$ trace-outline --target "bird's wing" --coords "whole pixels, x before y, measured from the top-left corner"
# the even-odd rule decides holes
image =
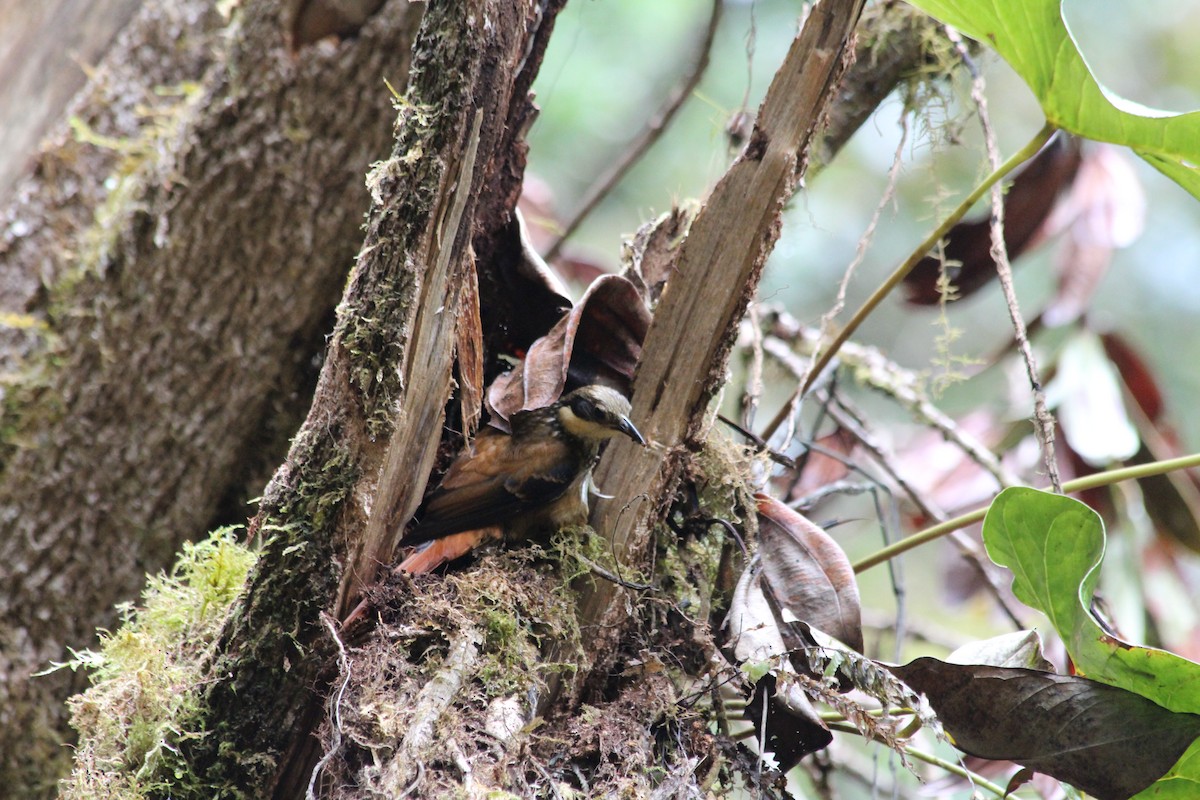
[[[524,441],[499,433],[491,435],[486,432],[478,436],[471,450],[454,462],[439,486],[427,499],[417,516],[418,523],[403,540],[403,544],[415,544],[466,530],[501,524],[523,511],[544,505],[561,496],[578,474],[581,467],[578,455],[561,439],[540,436],[536,441]]]

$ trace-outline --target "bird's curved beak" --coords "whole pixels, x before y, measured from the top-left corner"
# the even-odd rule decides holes
[[[619,421],[618,426],[618,430],[643,447],[647,446],[646,441],[631,421],[626,417],[622,416]]]

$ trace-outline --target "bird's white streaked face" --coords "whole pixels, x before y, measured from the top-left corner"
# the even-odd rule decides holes
[[[597,441],[625,435],[641,443],[642,439],[628,418],[631,408],[627,399],[617,391],[603,386],[588,386],[576,391],[564,398],[564,403],[558,412],[559,420],[564,430],[573,435],[582,439]]]

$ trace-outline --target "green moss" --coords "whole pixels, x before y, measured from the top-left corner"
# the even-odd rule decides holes
[[[99,649],[76,652],[72,661],[55,667],[83,668],[91,672],[92,687],[69,701],[73,725],[80,734],[75,770],[63,787],[62,798],[104,797],[135,799],[164,788],[153,778],[171,742],[198,733],[187,730],[185,720],[194,716],[205,662],[230,607],[239,594],[256,555],[239,543],[236,528],[223,528],[197,544],[187,544],[170,573],[150,577],[139,604],[120,606],[121,625],[113,632],[102,631]]]
[[[318,620],[337,586],[337,566],[333,553],[331,533],[358,474],[348,453],[340,446],[339,423],[330,420],[323,430],[302,432],[293,446],[291,485],[264,498],[260,511],[261,529],[267,536],[248,582],[248,591],[223,629],[207,673],[212,679],[204,687],[195,714],[183,727],[190,732],[176,740],[177,747],[164,753],[156,766],[160,784],[171,784],[170,791],[158,791],[157,797],[192,798],[227,798],[258,797],[276,769],[278,760],[287,745],[294,708],[290,698],[301,696],[319,681],[317,673],[328,654],[316,651],[329,645]]]
[[[514,571],[503,569],[503,563],[510,560],[531,561],[541,553],[540,548],[532,547],[497,555],[494,570],[491,564],[484,564],[475,572],[453,577],[459,607],[468,617],[482,622],[484,634],[483,654],[485,661],[478,673],[486,697],[491,698],[527,691],[532,681],[544,679],[544,673],[570,670],[574,664],[547,664],[542,661],[543,652],[550,640],[578,647],[579,631],[568,581],[536,571],[526,564]],[[541,674],[531,673],[527,665],[535,665]]]

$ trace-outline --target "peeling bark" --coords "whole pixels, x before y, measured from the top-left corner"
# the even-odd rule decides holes
[[[665,517],[688,458],[704,444],[710,422],[709,403],[725,381],[728,354],[738,324],[755,292],[765,261],[778,236],[782,209],[804,172],[808,147],[828,107],[851,54],[850,41],[863,6],[863,0],[825,1],[814,6],[768,89],[753,132],[743,152],[712,191],[689,228],[647,336],[635,381],[632,416],[648,438],[664,450],[644,450],[616,441],[597,470],[596,482],[614,497],[599,504],[592,516],[593,525],[610,536],[618,561],[636,567],[646,560],[653,527]],[[622,587],[607,582],[596,584],[581,600],[581,626],[590,633],[585,645],[593,664],[580,672],[572,693],[577,696],[604,679],[612,664],[616,635],[626,615]]]

